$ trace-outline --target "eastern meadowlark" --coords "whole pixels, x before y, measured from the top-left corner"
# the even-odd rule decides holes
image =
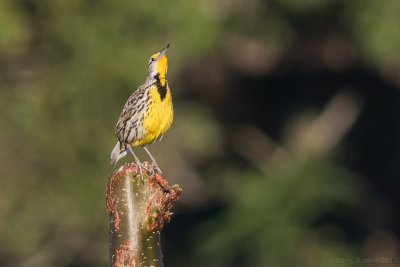
[[[144,83],[130,96],[125,104],[117,123],[115,131],[118,141],[111,153],[111,163],[115,163],[129,152],[133,155],[143,181],[143,176],[141,163],[133,151],[133,146],[142,146],[151,159],[154,170],[162,173],[154,158],[145,146],[150,144],[157,140],[161,140],[164,134],[170,126],[173,120],[173,107],[170,89],[168,85],[166,77],[168,68],[167,63],[166,51],[169,46],[169,43],[165,48],[151,56],[148,65],[148,75]]]

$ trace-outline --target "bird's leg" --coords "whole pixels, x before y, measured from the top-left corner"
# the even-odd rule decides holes
[[[144,181],[142,169],[142,165],[140,161],[136,155],[134,153],[131,145],[130,144],[128,145],[127,146],[131,154],[134,156],[137,167],[138,168],[139,168],[140,175],[141,177],[142,183],[144,183]]]
[[[144,146],[143,147],[144,149],[150,157],[152,161],[152,163],[154,170],[156,170],[158,173],[162,175],[162,171],[161,170],[157,164],[155,159],[151,154],[148,149]]]

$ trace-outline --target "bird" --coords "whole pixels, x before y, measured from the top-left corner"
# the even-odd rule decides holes
[[[136,165],[140,172],[141,179],[143,182],[143,176],[142,165],[139,159],[133,151],[133,147],[143,147],[146,152],[151,158],[153,170],[163,174],[155,159],[146,147],[156,141],[160,141],[165,133],[170,127],[172,123],[174,113],[171,92],[167,80],[167,74],[168,66],[166,54],[169,44],[160,51],[154,54],[150,58],[148,64],[148,75],[144,83],[137,88],[130,96],[126,102],[120,115],[115,128],[115,133],[118,140],[111,153],[111,164],[115,164],[123,157],[129,153],[133,155]]]

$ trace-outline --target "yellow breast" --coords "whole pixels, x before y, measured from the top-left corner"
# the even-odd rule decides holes
[[[151,143],[165,133],[168,129],[172,123],[173,119],[173,108],[171,94],[169,87],[167,85],[167,90],[165,96],[161,97],[156,84],[149,89],[149,96],[151,99],[151,103],[148,108],[147,112],[144,114],[143,123],[144,137],[141,139],[134,142],[135,146],[143,145]]]

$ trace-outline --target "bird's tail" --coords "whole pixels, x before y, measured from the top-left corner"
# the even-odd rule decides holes
[[[122,144],[118,141],[113,149],[111,153],[111,162],[112,164],[116,164],[119,159],[123,157],[127,154],[126,147],[126,145],[124,144]]]

